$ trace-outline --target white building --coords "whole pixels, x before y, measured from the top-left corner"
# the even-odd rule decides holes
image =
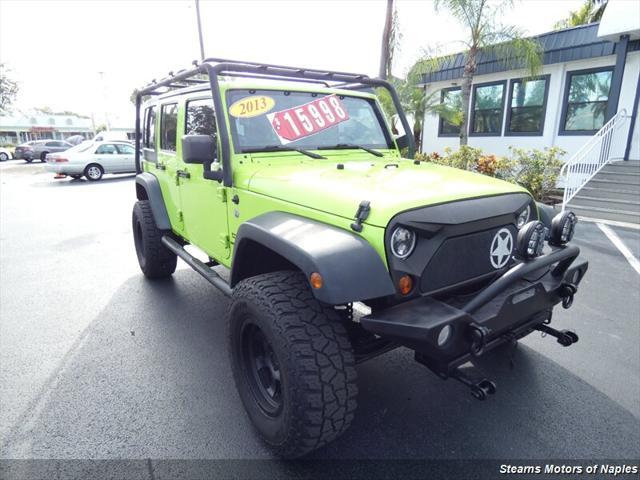
[[[91,119],[70,115],[48,114],[40,112],[19,112],[9,115],[0,115],[0,145],[9,144],[16,145],[27,141],[47,139],[62,140],[77,135],[90,139],[93,135],[93,127]]]
[[[599,23],[551,32],[536,37],[544,51],[543,67],[539,79],[525,82],[526,70],[511,70],[491,56],[481,53],[472,86],[469,119],[469,144],[491,154],[507,155],[509,146],[541,149],[545,147],[557,146],[567,151],[566,161],[576,152],[608,121],[618,112],[625,108],[628,116],[618,137],[615,155],[620,159],[640,160],[640,122],[636,122],[640,87],[640,15],[634,2],[618,2],[611,0],[608,5],[603,18]],[[460,104],[460,88],[464,64],[464,54],[459,54],[444,62],[439,70],[424,75],[424,85],[427,92],[440,91],[443,102]],[[432,114],[427,114],[424,121],[422,152],[442,152],[445,147],[456,148],[459,144],[459,128]]]

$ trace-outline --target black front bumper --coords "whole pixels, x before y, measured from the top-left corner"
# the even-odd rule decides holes
[[[476,295],[439,300],[432,297],[422,297],[382,310],[361,318],[361,325],[369,331],[415,350],[432,370],[445,375],[468,360],[505,342],[525,336],[538,326],[551,320],[552,308],[563,300],[566,306],[586,272],[589,264],[585,261],[576,261],[580,251],[577,246],[565,246],[529,261],[519,263]],[[448,340],[439,345],[438,339],[446,325],[451,331]]]

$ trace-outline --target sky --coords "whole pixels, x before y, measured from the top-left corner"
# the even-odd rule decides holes
[[[96,123],[103,123],[107,115],[112,126],[132,126],[135,112],[129,98],[134,89],[166,74],[189,66],[191,61],[200,57],[194,0],[83,0],[0,0],[0,61],[11,69],[10,75],[19,82],[20,90],[16,107],[24,111],[37,107],[49,107],[56,111],[68,110],[95,117]],[[385,0],[201,0],[201,15],[206,56],[316,68],[323,68],[376,75],[386,6]],[[402,40],[393,70],[394,75],[402,76],[424,50],[453,51],[462,50],[459,41],[465,33],[447,13],[435,13],[431,0],[396,0]],[[515,25],[531,35],[552,30],[554,23],[582,5],[582,0],[520,0],[502,19],[504,23]]]

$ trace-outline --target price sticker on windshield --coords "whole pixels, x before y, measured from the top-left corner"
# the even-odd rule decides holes
[[[266,115],[270,123],[282,144],[286,144],[321,132],[349,119],[349,115],[344,105],[336,95],[331,95],[288,109]]]

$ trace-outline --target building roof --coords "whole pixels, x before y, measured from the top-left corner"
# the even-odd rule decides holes
[[[28,129],[36,127],[50,127],[60,130],[86,130],[90,131],[92,127],[91,119],[69,115],[45,114],[39,112],[17,112],[11,115],[0,115],[0,130],[23,129]]]
[[[616,43],[598,38],[598,32],[599,22],[586,25],[554,31],[529,38],[538,40],[544,52],[543,61],[545,65],[611,55],[615,53]],[[435,71],[423,74],[423,83],[428,83],[451,80],[462,78],[466,53],[461,52],[443,58],[442,65]],[[478,62],[475,75],[481,75],[505,71],[514,70],[513,65],[497,59],[494,54],[481,51],[478,56]],[[640,50],[640,40],[629,41],[629,51]]]

